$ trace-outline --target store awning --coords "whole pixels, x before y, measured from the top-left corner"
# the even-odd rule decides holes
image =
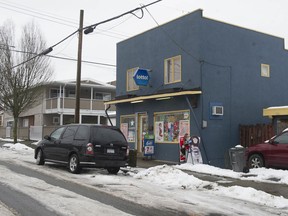
[[[277,107],[271,107],[263,109],[263,116],[270,116],[268,117],[276,116],[280,116],[287,115],[288,117],[288,106],[279,106]]]
[[[106,105],[112,105],[122,103],[133,103],[142,102],[145,100],[154,99],[158,100],[167,99],[178,96],[189,95],[193,95],[200,94],[203,92],[201,91],[194,91],[190,90],[192,91],[186,91],[167,93],[158,94],[143,96],[141,96],[130,98],[115,100],[108,101],[103,103]]]

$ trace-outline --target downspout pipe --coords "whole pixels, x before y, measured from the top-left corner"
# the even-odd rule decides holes
[[[210,162],[208,158],[206,150],[202,136],[202,134],[199,123],[197,120],[197,119],[192,106],[188,98],[188,96],[185,96],[185,98],[191,111],[191,113],[192,113],[196,123],[196,126],[198,130],[200,137],[202,141],[204,153],[207,160],[208,164],[210,164]]]
[[[111,126],[113,126],[112,122],[108,113],[108,109],[109,110],[111,106],[110,103],[106,109],[105,108],[105,113],[109,121]]]

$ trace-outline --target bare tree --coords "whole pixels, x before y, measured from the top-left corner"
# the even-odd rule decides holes
[[[19,43],[15,44],[16,39],[14,23],[10,21],[6,21],[3,26],[0,26],[0,83],[1,87],[0,96],[0,103],[4,111],[8,112],[14,117],[13,132],[14,143],[17,143],[17,134],[19,115],[28,109],[36,103],[42,93],[42,87],[49,82],[53,72],[49,65],[50,61],[45,55],[36,55],[43,52],[46,48],[46,44],[42,36],[40,31],[34,22],[29,23],[23,27],[21,36],[19,40]],[[12,45],[17,47],[17,52],[15,52],[15,48]]]

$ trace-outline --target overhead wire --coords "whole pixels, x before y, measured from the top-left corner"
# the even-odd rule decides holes
[[[196,61],[200,63],[201,67],[200,72],[202,75],[202,67],[203,63],[205,63],[213,66],[225,68],[228,68],[230,73],[231,73],[232,67],[230,66],[215,64],[216,63],[211,63],[207,61],[199,59],[193,55],[179,44],[162,26],[161,27],[155,18],[154,18],[147,8],[145,8],[145,9],[157,25],[169,38],[173,43],[185,53],[190,56]],[[186,100],[194,117],[195,122],[200,136],[202,140],[203,149],[208,163],[210,163],[206,149],[204,141],[198,120],[195,115],[193,107],[191,106],[190,102],[186,96]],[[202,108],[202,116],[203,114],[203,107]],[[202,79],[201,77],[201,81],[202,83]],[[203,106],[203,102],[202,105]],[[231,80],[231,77],[230,78]],[[231,92],[231,89],[230,90]],[[230,133],[231,135],[231,132]]]
[[[137,17],[137,18],[142,19],[143,16],[141,17],[136,16],[134,13],[135,11],[140,10],[143,12],[143,8],[145,8],[161,1],[163,0],[158,0],[156,1],[155,1],[146,5],[142,5],[141,7],[137,7],[137,8],[131,10],[119,15],[103,21],[93,24],[89,26],[84,27],[83,30],[85,30],[84,33],[87,34],[91,33],[98,25],[106,23],[119,18],[128,14],[132,14]]]
[[[227,65],[221,65],[214,63],[209,62],[201,59],[199,59],[193,55],[179,44],[167,31],[163,28],[162,27],[152,15],[146,7],[145,8],[145,9],[153,20],[157,25],[169,38],[174,44],[184,52],[190,56],[195,60],[200,63],[204,63],[219,67],[227,68],[231,68],[231,66]]]
[[[32,15],[34,17],[44,20],[52,22],[63,25],[75,28],[76,27],[68,24],[62,23],[64,22],[59,22],[54,20],[45,18],[43,17]],[[12,11],[18,12],[20,12],[14,9],[8,8],[1,6],[0,7],[0,8],[4,8]],[[31,14],[23,12],[20,13],[31,16]]]
[[[62,25],[69,26],[67,27],[77,28],[78,26],[78,22],[74,21],[70,21],[72,20],[69,18],[64,17],[60,17],[56,15],[49,15],[52,14],[37,11],[28,7],[22,6],[24,7],[20,7],[14,4],[8,4],[0,1],[0,4],[3,4],[8,6],[8,7],[2,6],[0,6],[0,8],[2,8],[13,11],[19,13],[36,18],[38,18],[44,20]],[[113,37],[119,39],[119,36],[120,35],[124,36],[122,37],[128,37],[125,35],[121,34],[114,31],[110,31],[112,35],[108,35],[106,36]],[[113,36],[113,34],[118,35],[118,36]],[[28,10],[31,13],[27,13]],[[7,8],[9,7],[13,7],[11,8]],[[14,9],[17,8],[18,10]],[[117,24],[115,27],[118,26]],[[114,28],[113,26],[111,29]],[[122,38],[120,38],[120,39],[124,39]],[[37,16],[40,15],[42,16]]]
[[[116,65],[112,64],[110,64],[98,62],[83,60],[81,61],[84,63],[93,64],[98,65],[112,67],[116,67]],[[73,61],[77,61],[77,59],[73,58],[63,57],[52,55],[47,54],[46,56],[45,54],[45,56],[58,59],[67,60]],[[14,49],[10,51],[21,53],[28,54],[32,54],[37,55],[37,53],[26,52],[24,51]],[[5,48],[1,48],[0,46],[0,49],[4,49]]]
[[[67,36],[55,44],[51,46],[45,50],[31,58],[14,66],[11,67],[11,69],[13,69],[34,59],[40,56],[45,55],[46,55],[53,50],[53,48],[64,42],[66,40],[78,32],[86,29],[91,29],[91,28],[95,29],[97,25],[103,24],[108,22],[119,18],[128,14],[133,14],[134,16],[136,15],[132,13],[138,10],[142,10],[147,7],[154,4],[159,2],[163,0],[158,0],[156,1],[155,1],[146,5],[143,5],[132,10],[131,10],[119,15],[108,19],[94,24],[92,25],[87,26],[82,29],[78,29]],[[139,18],[137,15],[136,17]],[[142,13],[144,15],[143,12],[143,10]],[[139,17],[142,18],[143,16],[142,17]]]
[[[201,61],[196,57],[194,56],[179,44],[167,31],[163,28],[162,27],[153,16],[147,8],[145,8],[145,9],[156,24],[165,34],[165,35],[169,37],[170,40],[179,48],[184,52],[190,56],[195,60],[198,62]]]

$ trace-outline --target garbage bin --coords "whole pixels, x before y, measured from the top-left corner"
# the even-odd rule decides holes
[[[130,149],[129,152],[128,165],[132,167],[136,167],[137,165],[137,150],[133,149]]]
[[[229,149],[229,152],[230,160],[233,171],[238,172],[242,172],[246,173],[250,171],[246,165],[245,154],[245,148],[241,146],[236,146],[236,147]]]

